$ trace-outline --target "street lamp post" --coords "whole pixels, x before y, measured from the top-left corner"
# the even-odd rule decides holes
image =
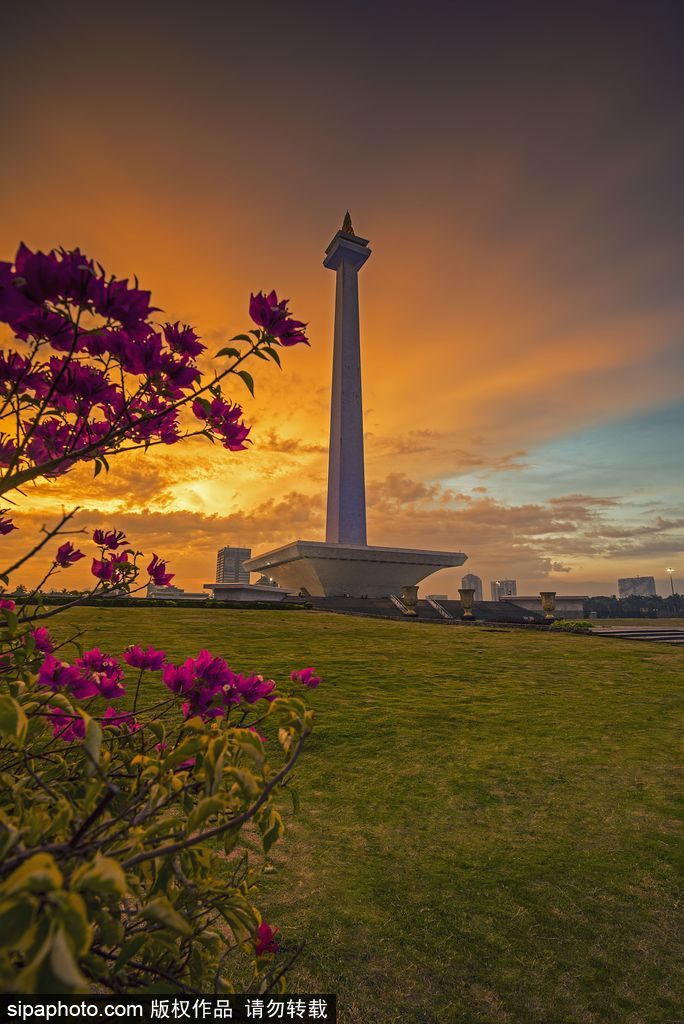
[[[673,579],[673,575],[675,570],[672,568],[667,568],[666,571],[670,576],[671,590],[672,596],[675,596],[675,593]]]

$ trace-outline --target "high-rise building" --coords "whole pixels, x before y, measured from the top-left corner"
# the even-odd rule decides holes
[[[620,598],[624,598],[632,596],[645,597],[649,597],[656,596],[656,590],[655,581],[653,576],[642,576],[644,577],[623,578],[618,580],[618,589]]]
[[[243,563],[251,558],[251,549],[227,546],[219,550],[217,557],[216,583],[235,583],[250,584],[250,572],[243,568]]]
[[[481,578],[475,574],[469,573],[462,578],[461,585],[462,589],[474,589],[474,600],[479,602],[483,600],[483,588]]]
[[[491,600],[498,601],[505,597],[513,597],[517,595],[517,585],[516,580],[498,580],[490,582],[491,594]]]

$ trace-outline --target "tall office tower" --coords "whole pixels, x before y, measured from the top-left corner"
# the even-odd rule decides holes
[[[216,578],[215,583],[235,583],[250,584],[250,572],[243,568],[243,563],[251,557],[251,549],[227,546],[219,550],[217,557]]]
[[[483,587],[481,578],[475,574],[469,573],[462,578],[461,585],[462,589],[474,589],[474,601],[479,602],[483,600]]]
[[[491,591],[491,599],[498,602],[503,597],[512,597],[517,595],[517,587],[516,580],[497,580],[490,583]]]

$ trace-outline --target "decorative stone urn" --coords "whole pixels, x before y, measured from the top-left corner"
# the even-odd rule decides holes
[[[406,586],[402,588],[402,600],[405,606],[409,609],[415,609],[418,599],[418,586]]]
[[[459,589],[459,594],[463,613],[461,617],[465,620],[474,620],[473,609],[475,589],[465,588],[467,589]]]
[[[542,611],[544,612],[546,621],[555,621],[556,592],[540,592]]]

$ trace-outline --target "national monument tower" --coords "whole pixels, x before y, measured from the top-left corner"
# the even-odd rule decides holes
[[[348,212],[341,227],[327,247],[323,266],[336,272],[336,288],[327,507],[326,541],[297,541],[244,562],[244,569],[269,575],[282,587],[315,596],[388,597],[418,583],[439,569],[462,565],[468,557],[463,553],[377,547],[367,545],[359,313],[358,273],[371,254],[367,240],[355,234]]]

